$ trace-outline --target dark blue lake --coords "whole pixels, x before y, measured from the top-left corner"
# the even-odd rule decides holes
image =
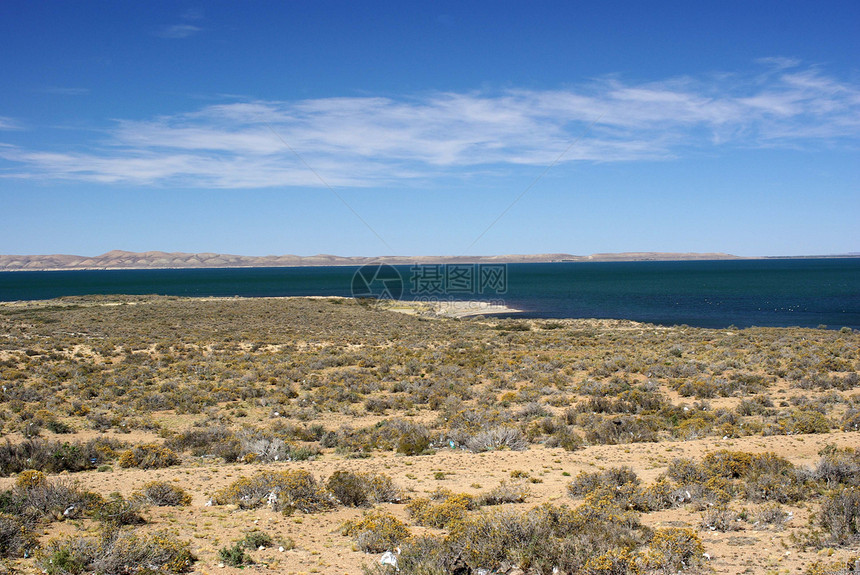
[[[849,327],[860,330],[860,258],[831,258],[661,262],[589,262],[506,265],[502,277],[492,276],[492,283],[481,282],[482,271],[476,266],[450,267],[442,266],[395,266],[402,282],[404,300],[424,297],[465,300],[480,299],[497,300],[525,312],[519,317],[628,319],[668,325],[684,324],[701,327],[756,326]],[[0,301],[48,299],[61,296],[95,294],[154,294],[188,296],[351,296],[357,267],[302,267],[294,268],[264,268],[10,272],[0,273]],[[431,282],[438,272],[439,283]],[[447,288],[444,275],[450,275]]]

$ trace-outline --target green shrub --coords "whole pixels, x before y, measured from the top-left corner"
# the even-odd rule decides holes
[[[225,564],[232,567],[240,567],[246,565],[250,565],[255,563],[253,559],[245,552],[245,545],[242,541],[234,543],[233,547],[224,547],[219,550],[218,554],[218,558]]]
[[[57,434],[66,434],[70,433],[75,430],[68,424],[64,422],[59,421],[55,419],[51,419],[46,422],[46,427],[51,431]]]
[[[450,566],[453,562],[447,554],[447,547],[446,542],[442,537],[426,534],[414,536],[401,542],[400,546],[402,551],[397,560],[399,570],[404,573],[411,573],[423,575],[445,575],[453,570],[446,569],[446,565]],[[383,566],[380,566],[380,574],[385,572]]]
[[[241,544],[250,549],[257,549],[261,547],[268,547],[272,546],[274,541],[271,536],[264,532],[258,531],[252,531],[247,533]]]

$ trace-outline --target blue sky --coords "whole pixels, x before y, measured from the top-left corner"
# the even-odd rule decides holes
[[[860,252],[860,5],[855,1],[584,2],[329,2],[39,2],[6,0],[0,4],[0,51],[4,81],[0,96],[0,253],[96,255],[113,249],[235,253],[239,254],[438,255],[630,251],[725,252],[748,256]]]

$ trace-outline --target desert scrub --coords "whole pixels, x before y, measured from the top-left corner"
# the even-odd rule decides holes
[[[185,506],[190,505],[192,499],[190,494],[180,487],[166,481],[153,481],[145,484],[137,496],[152,505],[159,506]]]
[[[123,448],[126,444],[117,440],[105,438],[97,438],[84,443],[47,441],[35,437],[17,444],[11,443],[8,439],[0,445],[0,476],[5,476],[28,469],[40,470],[47,473],[74,472],[92,469],[115,458],[117,449]]]
[[[528,486],[521,481],[507,482],[503,480],[500,484],[489,491],[480,495],[477,500],[477,504],[481,506],[487,506],[498,505],[508,503],[521,503],[525,501],[529,494],[530,490]]]
[[[628,549],[622,548],[618,549],[610,549],[598,555],[588,558],[581,572],[588,575],[638,575],[641,571],[637,554],[633,553]]]
[[[86,572],[94,572],[103,575],[125,575],[129,573],[146,572],[181,573],[189,571],[196,559],[189,549],[189,543],[178,540],[174,534],[164,531],[160,531],[139,535],[132,530],[107,531],[98,538],[86,538],[78,537],[50,540],[37,556],[37,564],[50,575],[76,575]]]
[[[815,518],[816,528],[811,534],[809,542],[818,547],[822,547],[827,545],[842,546],[855,542],[860,534],[860,490],[854,487],[839,487],[825,497]]]
[[[21,516],[28,521],[60,521],[77,517],[98,508],[102,501],[101,497],[97,494],[81,490],[76,484],[65,478],[49,480],[39,471],[22,472],[18,478],[14,489],[0,493],[0,511]]]
[[[528,448],[528,444],[522,433],[519,429],[512,427],[504,426],[500,426],[488,430],[479,432],[467,440],[466,447],[470,450],[477,453],[502,449],[508,449],[516,451],[522,451]]]
[[[568,451],[575,451],[584,447],[584,441],[581,436],[572,429],[572,426],[566,425],[561,425],[548,437],[545,443],[549,447],[560,447]]]
[[[445,547],[440,553],[444,563],[446,557],[449,565],[457,560],[464,562],[469,569],[500,569],[503,563],[512,563],[525,571],[548,573],[556,569],[564,573],[588,573],[584,566],[596,556],[624,553],[631,554],[645,541],[645,533],[635,516],[620,510],[607,502],[591,502],[573,510],[566,507],[547,504],[523,512],[503,508],[472,514],[452,525],[450,534],[445,540]],[[409,554],[408,544],[403,554]]]
[[[236,461],[242,454],[241,442],[231,430],[221,424],[208,428],[190,429],[177,434],[167,439],[165,446],[176,451],[190,451],[192,455],[199,457],[206,456],[213,456],[222,458],[227,463]]]
[[[32,524],[18,516],[0,512],[0,557],[9,558],[17,558],[30,555],[34,549],[39,545]]]
[[[631,467],[624,466],[593,473],[581,472],[567,487],[568,495],[573,498],[585,497],[589,500],[596,501],[605,498],[621,509],[631,509],[639,511],[656,510],[672,506],[665,501],[672,495],[666,495],[661,486],[655,486],[646,492],[640,486],[640,481]]]
[[[573,481],[568,486],[568,492],[571,497],[582,497],[588,493],[600,490],[612,490],[625,484],[638,485],[640,481],[633,469],[628,466],[617,467],[602,471],[590,473],[581,471]]]
[[[860,486],[860,453],[852,448],[837,448],[833,446],[829,446],[819,452],[822,457],[814,469],[813,478],[823,483],[828,489],[841,484],[855,486]]]
[[[741,529],[739,522],[739,514],[725,505],[718,505],[708,509],[703,515],[700,526],[703,530],[718,531],[723,532],[736,531]]]
[[[246,553],[245,549],[246,547],[243,541],[238,541],[231,547],[224,547],[219,550],[218,557],[224,564],[233,567],[241,567],[245,565],[251,565],[256,562]]]
[[[755,519],[754,526],[759,529],[763,529],[767,526],[772,526],[777,530],[782,529],[785,523],[790,517],[789,513],[784,510],[779,503],[771,502],[764,505],[755,513],[754,518]]]
[[[799,501],[805,498],[808,490],[805,479],[805,474],[786,459],[771,452],[757,454],[724,450],[719,450],[706,454],[700,462],[689,459],[676,459],[668,466],[667,475],[678,483],[679,487],[687,490],[702,497],[725,502],[733,496],[743,494],[748,500],[756,502],[774,501],[784,503]]]
[[[469,494],[455,493],[445,490],[438,490],[432,494],[430,499],[426,498],[417,498],[409,502],[406,507],[407,511],[417,524],[430,527],[443,528],[450,527],[453,523],[463,520],[469,512],[477,507],[475,500]]]
[[[118,462],[120,467],[127,468],[135,467],[145,469],[162,468],[181,464],[179,456],[171,449],[157,444],[142,444],[122,452]]]
[[[254,531],[248,532],[245,537],[241,542],[247,549],[258,549],[272,546],[274,542],[273,538],[266,533],[255,529]]]
[[[141,500],[136,498],[125,499],[120,493],[113,493],[100,505],[95,510],[94,517],[101,522],[109,530],[115,530],[123,526],[130,525],[138,525],[146,522],[141,513],[143,508],[143,504]]]
[[[389,513],[378,511],[372,511],[364,514],[360,519],[347,521],[341,526],[342,535],[353,537],[361,550],[367,553],[379,553],[393,549],[410,538],[411,534],[407,525]]]
[[[326,483],[326,489],[342,504],[346,506],[359,507],[370,505],[374,503],[399,502],[401,498],[401,490],[396,486],[391,478],[383,474],[358,473],[345,471],[335,471],[328,479]]]
[[[427,429],[423,425],[411,424],[402,427],[401,434],[397,441],[397,452],[406,455],[419,455],[428,451],[430,444],[430,435]]]
[[[15,483],[15,487],[25,491],[36,488],[45,486],[48,482],[47,477],[43,472],[36,470],[27,470],[20,473],[16,478]]]
[[[288,470],[286,471],[263,471],[249,478],[240,478],[227,487],[217,492],[214,499],[219,504],[232,503],[246,509],[255,508],[266,504],[274,510],[289,513],[297,510],[306,513],[312,513],[331,508],[334,504],[332,497],[314,478],[309,472],[302,470]]]
[[[647,442],[654,442],[658,440],[658,432],[666,425],[656,416],[649,415],[635,416],[624,415],[604,416],[589,414],[583,414],[577,418],[577,423],[586,429],[585,439],[590,443],[611,445],[628,443]]]
[[[646,551],[645,555],[648,566],[659,570],[663,573],[668,575],[700,565],[703,559],[704,548],[700,539],[693,530],[684,528],[666,528],[655,531]]]

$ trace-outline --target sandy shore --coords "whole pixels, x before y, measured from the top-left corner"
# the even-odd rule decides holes
[[[462,301],[447,300],[443,301],[418,302],[402,301],[388,302],[386,309],[393,311],[413,315],[432,315],[440,317],[460,318],[465,317],[491,314],[512,313],[520,313],[524,311],[498,303],[483,301]]]

